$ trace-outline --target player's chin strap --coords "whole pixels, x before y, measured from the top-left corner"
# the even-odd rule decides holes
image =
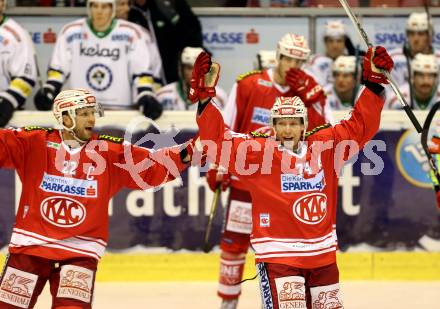
[[[80,146],[88,142],[86,141],[88,140],[84,140],[80,139],[74,131],[74,129],[76,126],[76,122],[74,117],[69,113],[69,115],[73,123],[73,124],[70,128],[64,125],[64,122],[62,125],[64,130],[66,130],[74,139],[74,140],[78,142],[80,144],[77,146]],[[76,148],[75,145],[70,145],[74,148]],[[64,142],[66,142],[65,140]]]

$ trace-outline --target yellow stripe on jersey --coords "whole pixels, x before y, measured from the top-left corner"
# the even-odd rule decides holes
[[[32,90],[32,86],[24,80],[20,78],[16,78],[12,80],[10,84],[10,89],[20,94],[21,96],[26,98],[31,94]]]
[[[62,73],[61,73],[58,71],[53,70],[49,70],[48,73],[48,80],[55,80],[61,82],[63,82],[63,77]]]
[[[151,87],[153,84],[154,83],[154,79],[150,76],[144,76],[137,78],[137,85],[138,87],[147,86]]]
[[[252,70],[254,71],[250,71],[245,73],[238,76],[236,80],[238,82],[249,76],[256,74],[258,74],[262,72],[261,70]]]

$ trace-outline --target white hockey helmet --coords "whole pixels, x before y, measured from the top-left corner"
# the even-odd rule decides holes
[[[341,55],[343,56],[340,56],[333,62],[332,67],[332,71],[334,72],[347,73],[355,73],[356,71],[356,57],[354,56],[349,56]]]
[[[281,54],[288,57],[306,61],[309,57],[311,51],[308,45],[308,43],[304,36],[288,33],[283,36],[279,41],[277,45],[276,55],[279,62]]]
[[[277,60],[276,51],[274,50],[260,50],[257,54],[257,61],[254,66],[255,68],[261,70],[275,67],[277,64]]]
[[[324,37],[338,38],[342,37],[346,35],[346,32],[344,23],[340,20],[331,20],[326,22]]]
[[[414,58],[411,63],[411,72],[430,73],[437,74],[438,76],[439,70],[439,65],[437,61],[436,56],[432,54],[426,54],[418,53]]]
[[[181,64],[193,66],[199,54],[204,51],[202,48],[198,47],[185,47],[182,52],[181,55]]]
[[[432,28],[432,21],[430,27],[428,25],[428,17],[426,12],[416,13],[418,12],[412,12],[407,20],[406,29],[408,31],[429,31],[431,26],[431,30]]]
[[[95,110],[99,117],[103,117],[104,113],[102,106],[96,101],[96,97],[88,90],[79,88],[80,89],[76,89],[66,90],[62,91],[55,97],[53,105],[53,113],[59,124],[65,129],[73,133],[73,130],[76,126],[76,110],[87,107],[91,107],[95,108]],[[63,115],[66,111],[74,124],[70,127],[66,127],[63,122]]]
[[[297,95],[293,97],[277,97],[271,111],[270,125],[274,127],[274,119],[281,118],[300,118],[303,120],[304,128],[303,137],[303,141],[305,138],[305,134],[308,124],[307,110],[304,103]]]
[[[94,3],[107,3],[112,5],[112,14],[111,19],[115,18],[116,12],[116,0],[87,0],[87,12],[88,18],[91,18],[91,4]]]

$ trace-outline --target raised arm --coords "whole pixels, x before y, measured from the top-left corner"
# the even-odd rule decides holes
[[[385,48],[379,46],[376,49],[370,48],[364,58],[364,64],[363,79],[365,87],[356,103],[349,119],[342,121],[333,128],[336,143],[345,140],[351,140],[356,141],[360,150],[377,132],[380,125],[381,112],[383,108],[385,98],[384,89],[381,84],[389,83],[381,72],[381,70],[391,71],[394,63]]]

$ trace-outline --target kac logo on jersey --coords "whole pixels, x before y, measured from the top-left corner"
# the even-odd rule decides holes
[[[93,90],[100,91],[104,91],[109,88],[112,83],[113,77],[112,73],[109,67],[103,64],[94,64],[86,71],[86,79],[88,84]]]
[[[294,203],[293,207],[293,211],[295,218],[304,223],[313,225],[321,222],[325,217],[327,213],[327,198],[325,194],[319,193],[313,193],[302,197]]]
[[[59,193],[67,195],[83,197],[88,198],[97,198],[97,189],[98,185],[96,180],[76,179],[77,178],[64,177],[47,174],[45,174],[39,188],[46,192]]]
[[[304,175],[284,174],[281,175],[281,190],[283,193],[290,192],[303,192],[319,190],[320,192],[325,186],[324,175],[324,171],[322,170],[312,178],[304,178]]]
[[[270,227],[270,214],[268,213],[260,213],[260,227]]]
[[[73,199],[65,197],[59,196],[55,196],[44,199],[40,207],[40,212],[43,218],[48,222],[56,226],[61,227],[74,227],[79,225],[85,220],[86,214],[86,208],[79,202]]]
[[[252,118],[251,122],[254,123],[258,124],[265,125],[265,126],[269,124],[269,121],[271,113],[269,109],[267,109],[259,107],[254,107],[253,112]]]

